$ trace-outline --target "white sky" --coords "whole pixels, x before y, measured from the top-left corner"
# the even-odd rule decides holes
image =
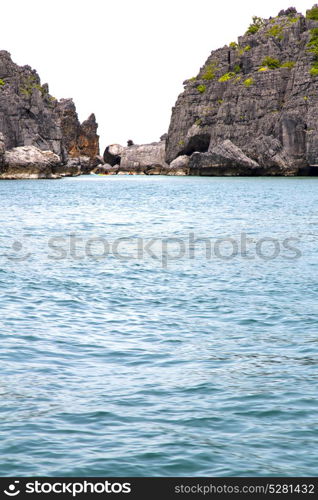
[[[21,65],[28,64],[37,70],[43,83],[48,82],[51,94],[58,98],[73,97],[81,121],[87,118],[91,112],[95,112],[99,126],[101,153],[106,145],[113,143],[126,144],[127,139],[133,139],[136,144],[156,141],[168,128],[172,108],[178,95],[183,90],[182,81],[196,75],[211,51],[233,41],[245,32],[254,14],[263,17],[275,16],[280,9],[294,6],[303,14],[315,1],[271,0],[264,1],[257,0],[240,2],[233,0],[215,2],[211,0],[109,0],[11,0],[1,4],[0,48],[10,52],[14,61]]]

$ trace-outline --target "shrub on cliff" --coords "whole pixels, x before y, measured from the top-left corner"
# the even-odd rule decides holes
[[[203,93],[206,91],[206,86],[204,85],[198,85],[197,88],[198,92]]]
[[[283,38],[283,26],[279,25],[280,24],[276,24],[267,30],[266,35],[272,37],[282,40]]]
[[[262,26],[264,25],[264,21],[262,18],[255,16],[252,18],[253,22],[250,25],[246,32],[246,35],[249,35],[257,33]]]
[[[5,85],[5,84],[4,80],[0,79],[0,87]]]
[[[288,61],[284,63],[281,66],[282,68],[286,68],[290,69],[294,68],[296,63],[293,61]]]
[[[253,78],[249,78],[247,79],[243,82],[245,87],[248,88],[255,83],[254,79]]]
[[[312,20],[318,20],[318,4],[315,4],[312,8],[306,11],[306,18]]]
[[[318,28],[314,28],[310,30],[311,37],[310,35],[310,40],[307,45],[307,50],[313,54],[315,59],[313,63],[310,71],[310,75],[313,76],[318,76]]]
[[[269,56],[268,56],[263,59],[262,64],[263,67],[267,67],[271,69],[276,69],[280,67],[281,65],[279,60],[271,57]]]
[[[229,72],[225,74],[219,78],[219,82],[226,82],[230,80],[236,76],[236,73],[232,72]]]
[[[202,76],[202,79],[206,80],[210,80],[214,79],[216,75],[215,73],[217,69],[217,62],[212,62],[205,67],[205,71]]]
[[[308,51],[312,53],[317,57],[318,57],[318,28],[314,28],[310,30],[311,37],[310,35],[310,40],[307,45]]]
[[[246,52],[251,50],[251,46],[249,45],[245,45],[247,46],[241,47],[239,48],[238,53],[241,56]]]

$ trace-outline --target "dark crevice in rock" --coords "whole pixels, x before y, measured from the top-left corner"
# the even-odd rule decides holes
[[[190,138],[187,144],[184,148],[182,154],[185,155],[190,156],[195,152],[203,152],[201,153],[207,152],[209,147],[210,141],[210,135],[206,134],[200,134]]]

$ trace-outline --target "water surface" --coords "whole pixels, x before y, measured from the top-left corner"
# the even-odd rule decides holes
[[[0,340],[0,475],[97,476],[313,476],[317,474],[318,425],[317,232],[318,178],[237,178],[95,177],[91,176],[53,181],[1,181],[0,186]]]

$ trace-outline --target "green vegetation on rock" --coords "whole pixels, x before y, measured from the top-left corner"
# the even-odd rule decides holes
[[[215,78],[217,69],[217,63],[215,62],[213,63],[211,63],[205,67],[205,71],[202,76],[202,79],[207,80],[211,80]]]
[[[316,56],[318,57],[318,28],[314,28],[310,30],[311,37],[310,35],[310,40],[307,45],[308,51],[312,53]]]
[[[282,40],[283,38],[283,26],[279,25],[280,24],[276,24],[267,30],[266,34],[267,36],[276,38]]]
[[[43,96],[48,94],[46,86],[41,86],[36,76],[31,74],[25,77],[24,77],[21,83],[20,92],[23,95],[28,96],[28,97],[32,95],[34,89],[35,90],[36,89],[40,91],[42,95]]]
[[[310,20],[318,20],[318,6],[316,3],[312,8],[306,11],[306,18]]]
[[[246,35],[252,35],[258,32],[260,28],[264,25],[264,19],[263,19],[259,17],[255,16],[252,18],[253,22],[250,25],[246,32]]]
[[[0,79],[0,85],[1,87],[5,85],[5,84],[4,80]]]
[[[267,67],[270,69],[276,69],[280,67],[281,65],[280,61],[278,59],[268,56],[263,59],[262,64],[263,67]]]
[[[247,79],[243,82],[245,87],[248,88],[255,83],[254,79],[253,78],[249,78]]]
[[[251,46],[249,45],[245,45],[247,46],[241,47],[239,49],[238,54],[241,56],[246,52],[251,50]]]
[[[229,73],[226,73],[222,76],[220,77],[218,81],[221,82],[226,82],[230,80],[236,76],[236,73],[232,72],[227,72]]]
[[[314,60],[311,67],[310,74],[312,76],[318,76],[318,28],[314,28],[310,30],[311,37],[310,35],[310,40],[307,45],[307,50],[314,55]]]
[[[198,92],[203,93],[206,91],[206,86],[204,85],[199,85],[195,88],[197,88]]]
[[[288,61],[284,63],[281,66],[282,68],[286,68],[290,69],[294,68],[296,63],[293,61]]]
[[[229,45],[230,48],[234,49],[234,50],[238,48],[238,44],[235,42],[231,42]]]

